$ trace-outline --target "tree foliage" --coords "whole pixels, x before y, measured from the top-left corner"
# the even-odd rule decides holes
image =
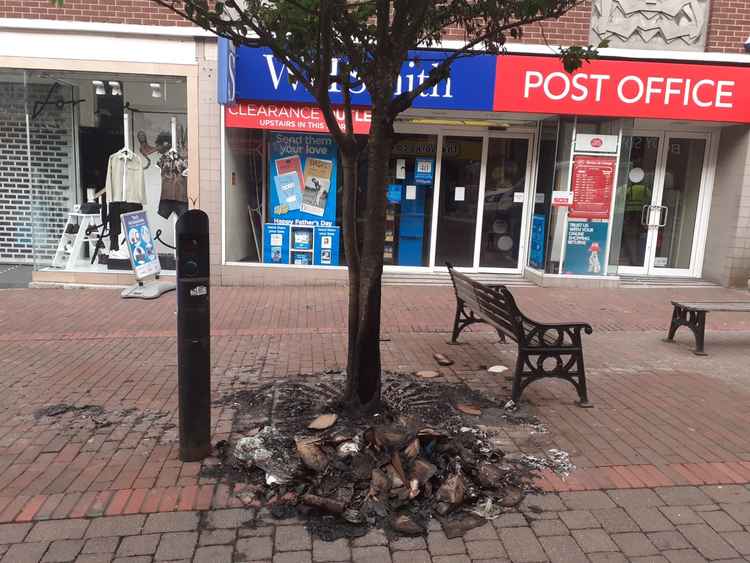
[[[341,130],[333,116],[329,91],[332,82],[337,82],[344,93],[366,86],[373,98],[390,97],[383,116],[391,122],[421,94],[448,77],[452,63],[457,59],[481,52],[500,54],[507,40],[521,39],[524,26],[561,17],[581,0],[233,0],[211,2],[204,0],[153,0],[204,28],[240,44],[268,46],[279,61],[286,65],[293,77],[313,95],[325,115],[328,127],[340,145],[353,142],[353,133]],[[393,84],[410,49],[440,46],[444,31],[450,28],[463,30],[464,44],[434,68],[428,79],[412,91],[392,96]],[[596,52],[590,46],[557,47],[564,68],[571,73]],[[331,76],[331,61],[335,58],[343,61],[336,76]]]
[[[343,239],[349,274],[349,300],[346,404],[352,408],[368,408],[379,403],[381,375],[380,346],[380,316],[386,200],[386,175],[394,134],[394,121],[421,95],[448,77],[454,61],[483,52],[501,53],[507,40],[520,38],[524,27],[561,16],[582,0],[211,0],[153,0],[204,28],[240,44],[267,47],[288,70],[290,78],[303,86],[314,98],[341,152],[343,175],[342,203]],[[461,30],[464,40],[445,57],[436,57],[429,75],[410,91],[394,93],[403,64],[409,59],[411,50],[440,47],[444,31],[449,28]],[[364,142],[353,133],[351,94],[364,86],[371,98],[371,118],[370,134]],[[592,47],[572,46],[557,51],[565,68],[571,72],[595,52]],[[335,117],[331,89],[342,95],[345,127],[341,127]],[[367,165],[366,186],[358,186],[357,167],[365,154]],[[365,211],[358,216],[360,206]]]

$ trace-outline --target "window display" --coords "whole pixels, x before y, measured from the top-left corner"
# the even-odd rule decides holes
[[[0,229],[0,259],[34,262],[36,269],[64,270],[79,272],[106,272],[112,269],[131,269],[120,222],[122,214],[144,209],[154,230],[163,232],[155,244],[164,269],[174,269],[173,231],[176,218],[188,208],[187,185],[186,86],[185,79],[131,75],[103,75],[87,72],[43,71],[22,71],[0,75],[0,128],[19,133],[8,140],[17,152],[0,153],[0,168],[18,172],[0,177],[0,192],[17,203],[10,210],[9,222],[18,232],[10,237]]]
[[[315,266],[338,266],[343,264],[343,253],[341,247],[340,219],[339,156],[337,147],[330,135],[264,131],[239,127],[229,127],[225,129],[227,150],[225,154],[226,183],[224,204],[226,220],[225,255],[228,261],[251,262],[278,265]]]
[[[275,188],[270,190],[269,205],[269,223],[276,225],[287,225],[291,228],[289,257],[280,253],[278,245],[271,245],[271,254],[264,253],[263,259],[265,263],[338,266],[338,253],[334,254],[329,247],[324,255],[313,243],[322,237],[314,232],[325,227],[328,237],[325,241],[332,245],[334,240],[338,241],[336,221],[336,182],[338,151],[332,137],[325,135],[274,132],[269,134],[269,184]]]

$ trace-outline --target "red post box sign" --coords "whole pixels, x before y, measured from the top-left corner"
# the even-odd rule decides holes
[[[497,58],[496,78],[493,109],[497,111],[623,117],[738,122],[750,122],[750,105],[746,98],[750,88],[750,67],[623,60],[594,59],[572,74],[566,72],[558,58],[516,55],[504,55]]]

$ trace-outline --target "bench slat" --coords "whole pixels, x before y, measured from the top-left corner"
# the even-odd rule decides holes
[[[709,312],[750,312],[750,301],[694,301],[688,302],[672,301],[672,304],[689,310]]]

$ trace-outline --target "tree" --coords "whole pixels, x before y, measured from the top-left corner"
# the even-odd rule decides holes
[[[380,322],[386,199],[386,174],[394,136],[395,117],[410,107],[416,98],[448,77],[454,60],[481,52],[500,53],[507,37],[518,38],[522,32],[522,26],[561,16],[581,0],[231,0],[211,2],[204,0],[152,0],[204,28],[240,44],[267,47],[288,70],[291,78],[301,84],[314,97],[340,150],[343,172],[343,241],[348,263],[349,285],[347,383],[343,399],[348,407],[367,410],[379,404],[381,384]],[[442,60],[423,82],[410,91],[394,95],[396,82],[410,50],[438,45],[444,29],[450,26],[465,29],[465,45]],[[366,143],[359,142],[353,132],[351,92],[365,86],[371,98],[371,128]],[[357,164],[363,154],[367,156],[367,178],[362,229],[357,228]],[[559,50],[565,68],[571,72],[596,51],[576,46]],[[334,83],[342,95],[346,127],[341,128],[336,120],[329,90]],[[334,72],[333,59],[339,60]]]

